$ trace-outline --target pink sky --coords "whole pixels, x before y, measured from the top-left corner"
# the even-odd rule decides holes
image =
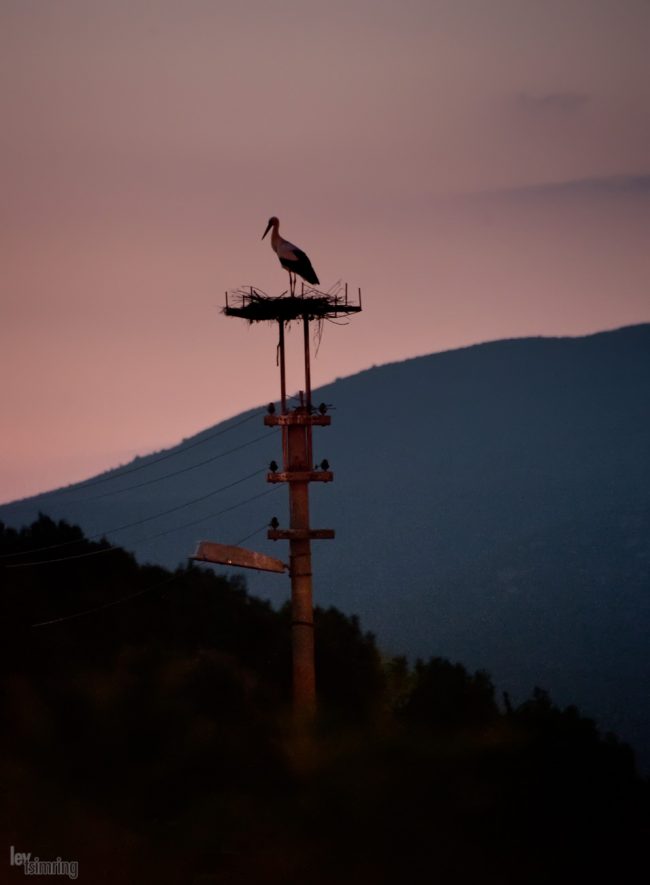
[[[274,331],[223,318],[223,290],[251,282],[276,295],[286,288],[286,274],[261,236],[270,214],[280,216],[283,234],[307,251],[326,289],[339,278],[363,289],[365,312],[344,329],[328,326],[314,369],[314,386],[377,364],[490,339],[537,334],[577,334],[650,320],[650,62],[650,4],[644,0],[363,0],[222,2],[218,0],[6,0],[0,5],[1,185],[0,207],[2,416],[1,501],[71,482],[190,435],[249,407],[277,398]]]

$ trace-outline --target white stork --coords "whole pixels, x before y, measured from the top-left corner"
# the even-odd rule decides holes
[[[276,253],[283,268],[287,270],[289,274],[291,297],[295,294],[296,273],[312,285],[319,285],[319,280],[307,255],[301,249],[279,236],[279,219],[275,216],[270,218],[262,239],[266,236],[272,227],[271,246]]]

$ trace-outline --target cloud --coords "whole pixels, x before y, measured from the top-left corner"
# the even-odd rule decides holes
[[[524,186],[500,191],[503,194],[528,196],[528,195],[551,196],[625,196],[646,198],[650,197],[650,173],[638,173],[609,176],[574,179],[549,183]]]
[[[515,205],[522,204],[534,205],[592,201],[622,200],[631,205],[650,207],[650,172],[638,172],[636,173],[594,177],[576,178],[546,182],[534,182],[517,186],[481,190],[450,195],[451,201],[471,203],[486,206],[497,203],[504,205]]]
[[[559,115],[566,116],[578,113],[590,102],[591,96],[587,93],[568,91],[559,91],[534,95],[526,92],[520,92],[515,97],[516,110],[531,115],[555,116]]]
[[[509,208],[513,210],[548,209],[565,211],[571,208],[593,208],[596,212],[620,210],[641,211],[645,217],[650,210],[650,172],[596,177],[578,178],[479,191],[466,195],[466,199],[476,208],[480,207],[483,211],[502,210]]]

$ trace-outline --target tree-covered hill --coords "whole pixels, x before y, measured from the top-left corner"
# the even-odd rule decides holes
[[[336,529],[336,542],[314,545],[315,597],[320,604],[357,614],[390,653],[424,657],[434,648],[442,655],[488,671],[520,703],[534,684],[545,684],[562,704],[575,703],[634,746],[646,770],[650,772],[650,608],[647,603],[650,577],[650,323],[577,338],[533,338],[497,341],[376,367],[317,389],[314,403],[333,404],[332,425],[313,434],[315,463],[326,457],[334,470],[335,483],[312,489],[312,525]],[[275,515],[286,525],[286,495],[263,482],[268,463],[282,459],[279,433],[263,427],[261,410],[239,415],[176,446],[80,484],[0,507],[0,519],[16,528],[35,519],[39,510],[81,526],[88,537],[105,537],[135,552],[138,560],[174,568],[191,554],[200,538],[236,544]],[[281,576],[252,574],[246,582],[251,594],[282,604],[288,583]],[[279,545],[256,534],[255,549],[277,556]]]
[[[604,736],[573,707],[559,709],[541,689],[521,705],[498,701],[490,677],[432,654],[410,668],[404,658],[384,659],[357,619],[333,609],[316,611],[320,713],[310,733],[297,731],[291,720],[289,613],[250,596],[242,583],[193,566],[173,571],[138,564],[131,555],[85,539],[78,528],[44,517],[20,531],[0,524],[3,684],[1,758],[5,844],[45,859],[78,860],[80,882],[167,883],[367,883],[407,881],[510,883],[621,881],[640,859],[649,825],[647,785],[636,776],[632,751],[611,736]],[[19,881],[23,872],[6,868],[3,881]]]

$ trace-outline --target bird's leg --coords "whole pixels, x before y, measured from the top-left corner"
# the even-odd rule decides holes
[[[292,297],[294,296],[295,288],[295,274],[294,274],[290,271],[289,270],[290,290],[290,296]]]

